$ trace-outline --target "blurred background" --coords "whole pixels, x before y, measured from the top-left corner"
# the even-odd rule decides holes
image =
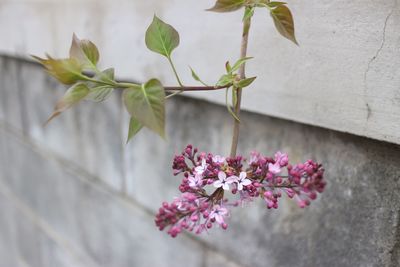
[[[299,209],[293,201],[282,199],[280,210],[267,210],[261,200],[247,207],[234,210],[227,231],[216,229],[199,237],[185,233],[174,240],[154,226],[154,215],[163,201],[171,201],[177,194],[181,178],[172,176],[172,157],[190,143],[202,150],[224,155],[229,153],[233,121],[224,105],[224,92],[193,93],[175,97],[167,102],[167,142],[147,130],[141,131],[129,145],[125,145],[129,118],[122,106],[118,91],[102,104],[86,102],[66,112],[45,128],[43,124],[51,113],[56,102],[66,90],[30,59],[29,54],[41,56],[46,52],[55,57],[67,57],[73,32],[80,38],[92,40],[100,48],[102,68],[115,67],[117,78],[130,81],[144,81],[157,76],[166,85],[175,85],[173,74],[164,58],[147,50],[144,43],[144,34],[155,13],[179,31],[181,42],[173,57],[186,85],[195,84],[190,75],[189,65],[209,83],[213,84],[223,72],[225,62],[238,60],[242,12],[223,14],[204,12],[216,2],[212,0],[137,0],[63,0],[0,0],[0,153],[0,267],[140,267],[187,266],[199,267],[334,266],[400,266],[400,6],[396,0],[349,1],[339,0],[287,1],[294,16],[299,47],[278,35],[266,10],[257,10],[250,34],[249,56],[256,57],[248,63],[247,74],[259,77],[244,93],[239,152],[246,157],[253,149],[270,156],[278,150],[285,151],[293,162],[301,162],[311,158],[325,164],[328,185],[325,192],[307,209]]]

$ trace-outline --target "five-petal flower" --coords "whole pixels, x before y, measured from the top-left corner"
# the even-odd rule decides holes
[[[195,174],[194,176],[190,176],[188,177],[189,185],[189,186],[193,188],[200,187],[202,186],[202,178],[203,178],[201,174]]]
[[[225,190],[229,190],[229,184],[232,184],[235,180],[231,177],[227,178],[225,172],[221,171],[218,174],[218,176],[219,180],[218,180],[213,183],[214,187],[218,188],[222,187]]]
[[[247,179],[247,173],[245,172],[240,172],[239,177],[235,176],[232,176],[232,177],[237,184],[237,188],[239,191],[243,190],[243,186],[247,186],[251,184],[252,183],[251,180]]]
[[[205,159],[203,158],[200,166],[195,167],[195,174],[202,175],[206,170],[208,165],[207,164]]]
[[[211,212],[208,218],[215,219],[217,223],[221,225],[225,223],[224,221],[224,217],[228,215],[228,211],[226,208],[219,205],[215,205],[213,210]]]

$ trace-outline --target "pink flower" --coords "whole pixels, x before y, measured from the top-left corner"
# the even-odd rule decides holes
[[[256,152],[257,151],[252,151],[250,154],[249,164],[252,165],[250,164],[255,164],[259,161],[260,157],[260,153]]]
[[[270,173],[277,174],[281,172],[280,164],[278,162],[274,164],[270,163],[268,165],[268,170]]]
[[[287,166],[288,162],[288,155],[285,153],[283,153],[279,151],[275,154],[275,162],[279,164],[282,167]]]
[[[323,192],[326,185],[324,178],[324,170],[321,164],[310,160],[300,164],[289,164],[287,155],[279,151],[272,157],[263,156],[256,152],[252,152],[247,166],[244,166],[242,156],[229,157],[225,158],[221,156],[203,152],[199,153],[197,149],[193,149],[189,144],[184,152],[174,157],[173,166],[174,174],[182,173],[183,179],[178,189],[183,193],[171,203],[164,202],[158,211],[155,220],[157,227],[161,230],[166,229],[169,235],[175,237],[185,230],[199,234],[216,225],[225,230],[228,226],[225,220],[229,215],[228,207],[236,207],[252,201],[259,197],[263,198],[268,209],[278,209],[279,200],[283,194],[297,201],[298,205],[303,208],[309,205],[317,198],[318,194]],[[217,188],[210,192],[205,191],[206,184]],[[233,183],[235,184],[230,192],[230,187]],[[233,196],[228,196],[231,192]]]
[[[200,187],[202,186],[202,178],[203,178],[201,174],[195,174],[195,176],[190,176],[188,177],[189,185],[189,186],[193,188]]]
[[[238,191],[242,191],[244,186],[250,185],[252,183],[251,180],[247,179],[247,173],[245,172],[240,172],[239,177],[235,176],[231,176],[230,178],[231,178],[237,183],[237,187]]]
[[[217,164],[223,164],[225,160],[225,157],[223,157],[219,155],[215,155],[212,159],[213,162]]]
[[[200,175],[204,173],[207,168],[206,160],[203,158],[200,166],[195,167],[195,173]]]
[[[221,225],[225,224],[224,219],[228,214],[228,210],[225,208],[219,205],[215,205],[213,210],[211,212],[209,216],[210,219],[215,219],[217,223]]]
[[[231,177],[227,178],[225,172],[220,171],[218,174],[218,176],[219,180],[218,180],[213,183],[214,187],[218,188],[222,187],[225,190],[229,190],[229,184],[231,184],[236,181]]]

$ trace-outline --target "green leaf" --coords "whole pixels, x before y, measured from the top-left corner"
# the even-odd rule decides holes
[[[252,17],[253,17],[255,9],[254,7],[247,7],[246,6],[245,11],[242,21],[244,21],[248,20]]]
[[[293,18],[291,12],[287,6],[283,5],[278,5],[277,7],[271,10],[271,15],[274,21],[274,23],[278,31],[281,35],[295,43],[297,46],[298,44],[295,35],[294,23]]]
[[[229,88],[226,89],[226,94],[225,98],[226,102],[226,106],[228,111],[231,115],[236,121],[240,122],[240,120],[234,112],[231,107],[228,101]],[[233,92],[234,94],[234,91]]]
[[[200,77],[196,74],[194,70],[190,67],[192,76],[193,78],[194,79],[199,82],[205,86],[209,86],[207,84],[202,81]]]
[[[114,68],[110,68],[101,72],[94,77],[97,78],[102,81],[107,82],[114,82],[115,75],[115,71]]]
[[[152,51],[160,54],[169,58],[173,50],[179,45],[180,39],[178,32],[170,25],[165,23],[156,16],[154,16],[153,20],[146,32],[145,40],[147,48]]]
[[[127,143],[129,143],[129,142],[142,128],[143,127],[140,122],[135,119],[131,117],[129,125],[129,130],[127,139]]]
[[[231,69],[230,73],[232,73],[238,70],[239,70],[240,67],[247,61],[253,58],[254,57],[244,57],[246,58],[242,58],[237,61]]]
[[[131,88],[125,89],[123,93],[123,100],[126,108],[130,115],[135,119],[141,124],[157,133],[162,137],[166,136],[165,135],[165,91],[161,83],[157,79],[153,79],[140,86],[134,86]]]
[[[264,4],[271,8],[274,8],[282,5],[286,5],[287,4],[286,2],[282,2],[274,1],[275,2],[271,2]]]
[[[90,100],[96,102],[101,102],[105,100],[111,95],[115,88],[109,85],[99,85],[99,83],[93,82],[87,82],[89,89],[90,87],[90,92],[86,98],[88,100]],[[114,81],[114,70],[115,69],[111,68],[103,71],[97,74],[93,77],[93,79],[109,83],[113,83]]]
[[[71,107],[79,102],[87,96],[90,90],[89,89],[86,85],[82,83],[78,83],[67,90],[67,91],[63,97],[56,105],[53,113],[50,117],[46,122],[45,124],[48,124],[51,120],[59,115],[64,111]]]
[[[231,73],[232,72],[232,68],[229,61],[227,61],[225,65],[225,66],[227,73]]]
[[[247,78],[239,81],[235,86],[238,88],[243,88],[247,87],[252,84],[257,77],[250,77],[252,78]]]
[[[87,67],[94,69],[95,69],[100,57],[99,52],[95,44],[88,40],[80,40],[74,33],[73,35],[72,42],[70,50],[70,58],[74,58],[76,59]]]
[[[217,0],[216,4],[211,8],[209,9],[207,9],[207,11],[220,12],[230,12],[238,10],[244,6],[245,4],[245,0]]]
[[[216,85],[217,87],[226,86],[233,83],[234,77],[230,74],[226,74],[222,76],[221,77],[217,83]]]
[[[35,56],[31,56],[36,60],[44,66],[49,74],[54,77],[62,83],[65,84],[73,84],[82,78],[82,74],[83,66],[75,59],[54,59],[47,55],[47,59],[42,58]]]
[[[91,88],[89,93],[86,98],[88,100],[90,100],[96,102],[101,102],[105,100],[111,95],[114,90],[114,88],[106,85],[102,85],[104,86],[99,86]]]

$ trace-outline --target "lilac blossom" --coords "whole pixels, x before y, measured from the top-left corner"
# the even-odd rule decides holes
[[[206,160],[203,158],[201,162],[201,165],[200,165],[196,167],[195,168],[195,173],[200,175],[204,173],[206,171],[208,164],[206,164]]]
[[[233,179],[237,184],[237,189],[238,191],[242,191],[243,190],[243,186],[247,186],[251,184],[252,183],[251,180],[247,179],[247,173],[245,172],[240,172],[239,177],[235,176],[231,176],[235,179]]]
[[[214,187],[218,188],[222,187],[225,190],[230,190],[229,185],[233,183],[235,180],[233,176],[227,178],[227,176],[225,172],[221,171],[219,172],[218,173],[218,180],[213,183]]]
[[[193,188],[202,186],[202,177],[203,179],[202,175],[198,174],[193,175],[195,176],[190,176],[188,177],[189,185],[189,186]]]
[[[263,199],[268,209],[277,209],[279,205],[279,199],[285,196],[296,201],[299,207],[304,208],[310,205],[325,188],[327,182],[323,179],[324,171],[321,165],[311,160],[295,165],[290,164],[287,154],[278,151],[273,157],[262,156],[257,152],[252,152],[247,166],[242,165],[245,159],[241,156],[223,158],[222,156],[215,156],[210,153],[199,152],[189,144],[180,155],[175,156],[172,166],[174,175],[182,174],[183,178],[179,188],[182,194],[170,203],[164,202],[156,215],[155,223],[160,230],[167,229],[168,234],[175,237],[183,231],[193,232],[199,234],[209,230],[216,224],[223,229],[228,229],[227,219],[231,209],[253,201],[258,198]],[[227,193],[232,193],[234,197],[231,201],[226,198]]]
[[[212,161],[216,164],[223,164],[225,161],[225,157],[223,157],[219,155],[214,155],[216,156],[212,157]]]
[[[268,169],[270,173],[275,174],[279,174],[281,171],[281,167],[279,163],[278,162],[273,164],[271,163],[268,164]]]
[[[279,164],[282,167],[287,166],[288,162],[288,155],[279,151],[275,154],[275,162]]]
[[[228,214],[229,213],[227,208],[224,207],[219,205],[215,205],[209,216],[211,220],[212,219],[215,219],[218,224],[223,225],[225,224],[224,217],[226,217]]]

